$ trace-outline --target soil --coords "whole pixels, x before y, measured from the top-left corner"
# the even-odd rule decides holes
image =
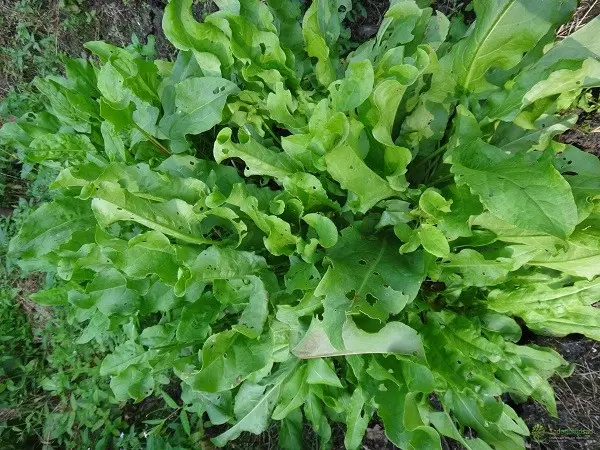
[[[351,31],[351,37],[354,42],[362,42],[370,38],[376,34],[383,18],[383,16],[389,7],[389,0],[365,0],[361,2],[364,9],[364,15],[358,15],[355,21],[347,24]],[[355,4],[354,9],[358,10]]]
[[[17,279],[12,284],[17,291],[16,302],[21,308],[25,314],[32,330],[34,342],[38,344],[42,342],[41,334],[52,318],[52,312],[51,308],[40,305],[29,299],[30,295],[40,290],[43,284],[44,275],[40,273],[33,273],[23,279]]]
[[[569,130],[557,138],[559,141],[570,144],[594,154],[600,158],[600,114],[598,111],[594,111],[589,113],[580,112],[578,121],[575,128]],[[600,94],[600,89],[596,94],[596,101],[599,100],[598,94]]]
[[[558,418],[551,417],[542,406],[532,401],[519,405],[514,408],[525,421],[531,430],[538,429],[542,431],[537,442],[532,440],[530,448],[536,450],[587,450],[598,449],[600,440],[600,343],[578,335],[571,335],[561,339],[537,336],[532,343],[553,348],[567,360],[575,365],[574,373],[569,377],[564,379],[557,376],[551,380],[556,394],[558,413]],[[572,436],[576,432],[579,436]]]

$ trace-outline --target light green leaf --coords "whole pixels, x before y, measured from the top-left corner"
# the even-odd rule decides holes
[[[583,222],[579,227],[567,242],[566,248],[562,249],[555,253],[553,247],[541,247],[536,250],[532,258],[527,263],[531,265],[545,267],[563,272],[574,276],[586,278],[592,280],[595,276],[600,275],[600,235],[595,221],[589,223]]]
[[[483,203],[492,214],[520,228],[547,233],[564,239],[572,233],[577,223],[577,210],[571,189],[567,182],[553,167],[550,160],[544,156],[536,160],[535,155],[529,154],[507,155],[495,147],[478,140],[454,150],[452,157],[452,170],[458,185],[468,185],[472,192],[478,195]]]
[[[231,52],[231,48],[229,40],[225,34],[216,26],[209,22],[199,23],[194,19],[191,9],[193,0],[182,0],[178,1],[171,1],[165,9],[162,22],[164,32],[168,39],[174,46],[180,50],[192,50],[201,53],[207,53],[214,54],[220,62],[222,71],[227,74],[234,61]]]
[[[477,20],[468,36],[453,47],[451,55],[453,63],[452,68],[460,86],[469,91],[478,93],[491,88],[485,77],[490,68],[510,69],[519,63],[524,53],[532,49],[549,30],[567,20],[577,4],[573,1],[550,0],[536,3],[534,7],[528,0],[494,0],[475,2],[475,9]]]
[[[298,165],[284,153],[275,151],[264,146],[245,134],[241,133],[238,134],[239,144],[234,143],[231,139],[232,135],[232,130],[228,128],[224,128],[218,135],[214,147],[214,158],[219,163],[226,159],[237,157],[243,160],[246,164],[245,175],[264,175],[276,178],[284,178],[293,174],[299,169]]]
[[[130,339],[122,344],[118,345],[111,354],[108,354],[104,359],[100,368],[100,376],[115,375],[122,372],[130,366],[133,365],[140,364],[146,361],[149,355],[148,353],[144,351],[143,347]]]
[[[369,97],[373,89],[374,77],[373,66],[369,60],[363,60],[359,61],[350,61],[346,70],[345,79],[334,81],[329,87],[330,94],[334,111],[346,112],[358,107]]]
[[[149,370],[141,370],[134,366],[130,366],[117,375],[112,377],[110,382],[110,386],[118,401],[126,401],[132,398],[137,402],[141,401],[145,398],[152,394],[155,382],[153,377]]]
[[[348,206],[353,210],[358,212],[365,213],[381,200],[394,196],[395,192],[386,180],[382,178],[369,168],[354,150],[349,145],[341,145],[328,152],[325,156],[325,161],[328,171],[332,178],[339,182],[342,188],[349,191]]]
[[[177,199],[162,203],[156,203],[134,195],[121,188],[117,184],[108,182],[101,182],[94,194],[95,197],[92,202],[92,208],[100,226],[106,227],[118,221],[133,221],[169,236],[194,244],[210,244],[216,241],[203,236],[208,235],[214,225],[214,219],[221,226],[228,227],[231,231],[231,226],[239,231],[243,229],[243,224],[233,222],[237,216],[230,210],[224,211],[219,209],[215,209],[202,213],[197,213],[191,205],[181,200]],[[209,217],[213,220],[205,220]]]
[[[304,206],[306,211],[310,211],[322,207],[328,207],[339,211],[339,205],[328,198],[327,192],[317,177],[309,173],[297,172],[290,176],[283,179],[282,181],[285,191],[300,200]]]
[[[351,227],[343,230],[336,246],[327,252],[327,258],[330,266],[314,292],[316,296],[324,296],[324,320],[328,323],[327,330],[329,336],[335,346],[341,344],[339,337],[350,303],[346,296],[351,295],[356,309],[383,322],[387,320],[390,314],[397,314],[415,297],[422,281],[425,277],[425,265],[422,252],[399,257],[396,246],[386,240],[369,240]],[[378,301],[371,304],[367,301],[371,296]]]
[[[319,242],[323,247],[328,248],[335,246],[338,239],[338,231],[333,221],[324,215],[316,213],[305,214],[302,219],[316,231],[318,236]]]
[[[120,272],[113,268],[109,268],[97,273],[93,280],[86,286],[86,293],[88,294],[91,304],[97,307],[103,314],[107,315],[118,314],[122,315],[133,314],[139,307],[140,298],[137,292],[127,287],[127,280]]]
[[[359,329],[349,317],[344,324],[342,332],[343,347],[339,349],[332,345],[321,320],[313,318],[309,329],[304,337],[292,351],[294,355],[301,359],[319,358],[346,355],[352,355],[382,353],[391,353],[411,355],[423,357],[423,349],[421,341],[416,331],[400,322],[390,322],[376,333],[369,333]]]
[[[279,448],[286,450],[295,450],[302,448],[303,420],[301,409],[296,409],[289,414],[282,422],[279,432]]]
[[[88,153],[97,153],[96,149],[88,137],[82,134],[74,134],[59,133],[55,134],[48,134],[37,137],[32,140],[25,152],[26,161],[33,163],[50,164],[48,161],[56,160],[61,162],[68,161],[74,163],[79,160],[85,159]]]
[[[228,96],[239,91],[236,84],[226,79],[213,77],[195,77],[186,79],[175,85],[175,105],[176,111],[171,115],[164,116],[159,123],[160,129],[172,140],[183,140],[187,134],[199,134],[212,128],[221,121],[222,111],[226,103]]]
[[[254,384],[246,381],[240,388],[236,396],[234,411],[235,411],[236,423],[226,431],[211,440],[214,444],[221,447],[231,440],[236,439],[244,430],[255,434],[259,434],[267,429],[270,415],[279,397],[282,384],[285,382],[289,374],[294,368],[296,364],[288,364],[274,374],[263,384]]]
[[[29,216],[18,233],[10,242],[8,256],[18,261],[19,265],[24,269],[28,268],[33,269],[39,268],[43,270],[44,264],[41,258],[56,250],[63,244],[69,241],[75,231],[94,227],[94,218],[88,202],[72,198],[57,198],[53,202],[44,204]]]
[[[487,299],[490,308],[501,313],[519,316],[524,320],[528,327],[540,333],[561,336],[572,333],[581,333],[592,339],[597,339],[600,334],[600,311],[592,306],[597,301],[600,294],[600,278],[593,281],[578,281],[573,286],[554,288],[541,284],[527,286],[518,290],[508,291],[494,290]]]
[[[232,327],[235,330],[252,339],[256,339],[262,334],[263,328],[268,316],[268,293],[262,280],[256,276],[251,276],[243,280],[249,283],[251,287],[248,299],[248,304],[242,313],[237,324]]]
[[[127,159],[124,143],[117,133],[113,124],[108,121],[103,121],[101,127],[101,132],[104,143],[104,149],[110,161],[120,160],[121,161],[126,161]]]
[[[103,313],[97,310],[92,317],[77,340],[74,342],[77,344],[85,344],[91,341],[92,339],[97,338],[102,339],[102,334],[108,330],[110,326],[110,321],[108,317]]]
[[[340,388],[343,387],[334,369],[326,359],[318,358],[313,359],[309,359],[307,366],[307,384],[322,384]]]
[[[348,450],[358,449],[362,441],[365,432],[371,418],[372,410],[367,403],[367,396],[360,386],[355,388],[347,408],[346,423],[346,431],[344,439],[344,445]]]
[[[260,211],[259,200],[250,194],[243,183],[235,185],[230,195],[226,200],[226,203],[237,206],[243,212],[250,217],[256,226],[267,235],[262,239],[267,250],[274,255],[288,255],[292,253],[299,241],[299,237],[293,234],[291,230],[290,224],[277,216]]]
[[[309,387],[307,381],[307,365],[302,365],[294,371],[292,375],[285,382],[282,387],[279,401],[272,415],[273,420],[283,420],[293,411],[301,407],[307,397]]]
[[[589,58],[584,61],[580,69],[574,70],[565,69],[554,72],[546,79],[541,81],[531,88],[524,97],[522,106],[524,107],[542,98],[547,97],[574,90],[581,90],[586,88],[597,87],[600,83],[600,61]]]
[[[208,337],[202,349],[202,366],[200,370],[183,376],[184,381],[189,384],[195,389],[206,392],[217,392],[229,390],[240,384],[252,373],[265,367],[272,360],[272,343],[268,334],[256,340],[250,339],[241,334],[234,331],[225,331]]]
[[[513,85],[510,89],[497,93],[490,98],[484,114],[491,118],[499,118],[510,121],[519,113],[524,99],[528,91],[539,82],[548,78],[554,70],[568,68],[575,70],[580,68],[583,61],[589,58],[596,59],[600,58],[600,45],[597,38],[600,27],[600,18],[594,18],[588,23],[564,39],[560,40],[529,67],[518,74]]]
[[[426,223],[424,223],[419,226],[418,232],[421,244],[425,250],[435,256],[442,258],[447,258],[450,253],[450,248],[447,240],[443,233],[436,227]]]
[[[512,270],[512,265],[510,261],[494,260],[488,260],[480,253],[472,249],[465,249],[456,254],[451,254],[448,261],[443,263],[441,267],[444,272],[458,272],[462,277],[462,283],[468,286],[477,286],[481,287],[491,285],[495,285],[504,282],[510,270]]]
[[[306,44],[305,48],[306,52],[310,57],[318,58],[314,69],[318,82],[325,87],[329,86],[337,77],[337,73],[339,62],[336,52],[337,46],[337,40],[340,34],[340,24],[343,18],[338,9],[344,2],[325,0],[318,0],[311,4],[304,16],[302,24],[302,33]],[[345,10],[350,9],[344,5]]]
[[[175,260],[175,252],[168,238],[163,234],[157,231],[150,231],[150,232],[139,234],[130,240],[126,249],[121,252],[114,252],[110,257],[116,268],[122,271],[128,276],[132,278],[145,278],[152,273],[158,275],[163,282],[173,286],[176,283],[179,266]]]
[[[213,296],[203,295],[200,299],[190,305],[185,305],[181,313],[181,317],[177,326],[176,335],[177,340],[181,342],[205,341],[211,330],[211,324],[218,316],[222,308],[220,304]]]

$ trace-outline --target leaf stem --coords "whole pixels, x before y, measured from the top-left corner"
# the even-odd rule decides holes
[[[451,180],[455,177],[454,176],[453,174],[449,174],[447,175],[442,177],[436,180],[431,183],[432,186],[438,185],[446,182],[447,181]]]
[[[139,125],[135,124],[136,128],[160,151],[164,154],[168,156],[170,156],[170,152],[157,140],[151,135],[141,128]]]
[[[446,151],[446,147],[447,146],[443,145],[430,154],[421,159],[415,167],[416,168],[418,168],[422,166],[422,165]]]
[[[279,137],[275,135],[275,134],[271,128],[267,126],[266,128],[269,133],[277,143],[281,146],[281,141]]]

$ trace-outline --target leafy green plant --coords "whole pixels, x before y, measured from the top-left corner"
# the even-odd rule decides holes
[[[61,284],[34,296],[41,304],[66,307],[83,329],[77,343],[120,341],[102,361],[98,374],[109,378],[116,401],[141,401],[168,384],[173,375],[181,379],[181,425],[187,434],[202,433],[204,425],[230,425],[211,441],[221,447],[244,432],[261,433],[272,420],[280,422],[280,448],[301,449],[302,422],[308,421],[326,449],[331,436],[331,421],[346,423],[345,447],[357,448],[373,415],[382,418],[388,438],[401,448],[441,448],[441,435],[472,449],[523,449],[529,430],[508,403],[532,398],[557,414],[549,376],[570,374],[569,364],[552,349],[520,344],[521,330],[515,316],[536,332],[561,336],[574,332],[600,339],[600,312],[594,306],[600,287],[600,231],[599,224],[600,162],[594,156],[552,139],[575,123],[576,117],[563,114],[590,87],[600,85],[600,18],[555,43],[554,31],[574,10],[576,1],[475,1],[477,20],[466,33],[448,35],[449,21],[420,2],[393,0],[376,36],[347,55],[340,53],[341,24],[352,5],[348,0],[315,0],[301,19],[301,2],[235,0],[219,2],[221,10],[196,23],[191,12],[191,0],[171,0],[162,21],[166,36],[180,51],[175,62],[145,60],[139,53],[94,41],[85,46],[101,61],[69,60],[65,78],[36,79],[48,110],[4,125],[0,134],[18,150],[26,163],[62,169],[52,186],[55,199],[33,212],[11,244],[9,257],[23,269],[54,273]],[[206,418],[189,424],[187,412]]]

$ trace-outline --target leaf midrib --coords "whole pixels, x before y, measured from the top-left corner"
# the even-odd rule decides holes
[[[470,62],[469,69],[468,69],[464,85],[467,88],[471,80],[473,69],[478,58],[477,56],[483,47],[489,37],[493,32],[507,13],[510,8],[512,7],[516,0],[509,0],[500,13],[493,22],[491,27],[487,31],[484,36],[480,41]]]

